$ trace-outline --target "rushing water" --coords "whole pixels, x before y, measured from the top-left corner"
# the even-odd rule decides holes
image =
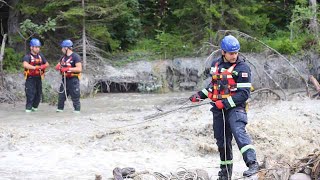
[[[200,153],[196,144],[203,142],[215,145],[212,135],[202,137],[196,134],[208,124],[212,123],[211,116],[209,111],[210,105],[206,105],[192,109],[174,112],[164,117],[147,122],[144,117],[156,113],[160,110],[165,111],[190,104],[187,99],[193,92],[185,92],[183,93],[153,94],[121,93],[117,94],[100,94],[95,97],[81,100],[81,114],[72,114],[72,107],[67,101],[64,113],[55,113],[56,107],[45,104],[40,104],[38,112],[24,113],[24,102],[17,103],[15,107],[9,104],[0,104],[0,179],[94,179],[95,174],[102,175],[103,179],[112,177],[112,170],[116,167],[132,167],[139,171],[147,170],[151,172],[155,171],[163,173],[175,172],[179,168],[193,169],[197,168],[207,170],[214,180],[216,176],[219,162],[217,153]],[[238,162],[235,166],[239,173],[245,168],[240,156],[236,154],[236,158]],[[195,118],[190,115],[202,113],[205,115]]]

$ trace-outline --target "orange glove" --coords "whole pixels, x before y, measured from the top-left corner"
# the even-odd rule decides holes
[[[44,70],[48,67],[44,64],[42,64],[40,67],[41,70]]]
[[[56,65],[55,68],[58,72],[61,68],[61,67],[60,63]]]
[[[224,107],[224,106],[221,100],[219,100],[215,102],[216,107],[219,109],[223,109]]]
[[[68,67],[63,67],[63,69],[62,67],[60,71],[63,72],[61,73],[69,71],[70,68]]]
[[[35,69],[33,70],[37,70],[41,69],[41,66],[35,66]]]

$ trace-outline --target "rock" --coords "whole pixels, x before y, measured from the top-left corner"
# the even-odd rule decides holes
[[[311,177],[308,175],[301,173],[295,173],[297,174],[292,174],[294,175],[290,176],[289,180],[311,180]]]

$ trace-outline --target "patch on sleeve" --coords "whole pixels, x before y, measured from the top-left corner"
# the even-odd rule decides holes
[[[247,78],[248,77],[248,73],[243,73],[242,72],[241,77],[246,77]]]

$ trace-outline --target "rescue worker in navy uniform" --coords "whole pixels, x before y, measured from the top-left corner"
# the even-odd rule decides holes
[[[80,74],[82,70],[81,58],[80,57],[77,53],[73,52],[73,42],[68,39],[63,41],[60,45],[62,49],[62,51],[64,55],[60,60],[60,61],[56,66],[56,70],[60,71],[60,72],[62,76],[62,82],[60,87],[59,94],[57,112],[63,112],[64,108],[64,105],[68,95],[70,95],[72,100],[74,109],[73,113],[80,113]]]
[[[45,70],[49,65],[49,64],[46,59],[40,51],[41,43],[39,40],[40,39],[32,38],[30,42],[30,53],[24,56],[23,59],[24,75],[26,80],[25,84],[26,102],[26,108],[25,112],[30,112],[39,110],[38,109],[38,108],[42,94],[42,79],[44,76]]]
[[[204,99],[209,98],[213,101],[211,110],[213,114],[213,124],[214,136],[217,142],[218,149],[220,154],[220,170],[218,174],[218,180],[227,180],[231,179],[233,162],[232,145],[232,138],[234,137],[245,162],[249,169],[243,172],[243,176],[248,177],[258,172],[259,168],[254,147],[251,143],[251,140],[245,128],[247,123],[246,102],[250,95],[251,81],[251,70],[244,60],[237,56],[240,49],[240,43],[234,36],[228,35],[223,38],[220,45],[222,52],[222,56],[216,60],[213,61],[211,68],[212,80],[208,87],[196,93],[189,98],[192,102],[198,102]]]

